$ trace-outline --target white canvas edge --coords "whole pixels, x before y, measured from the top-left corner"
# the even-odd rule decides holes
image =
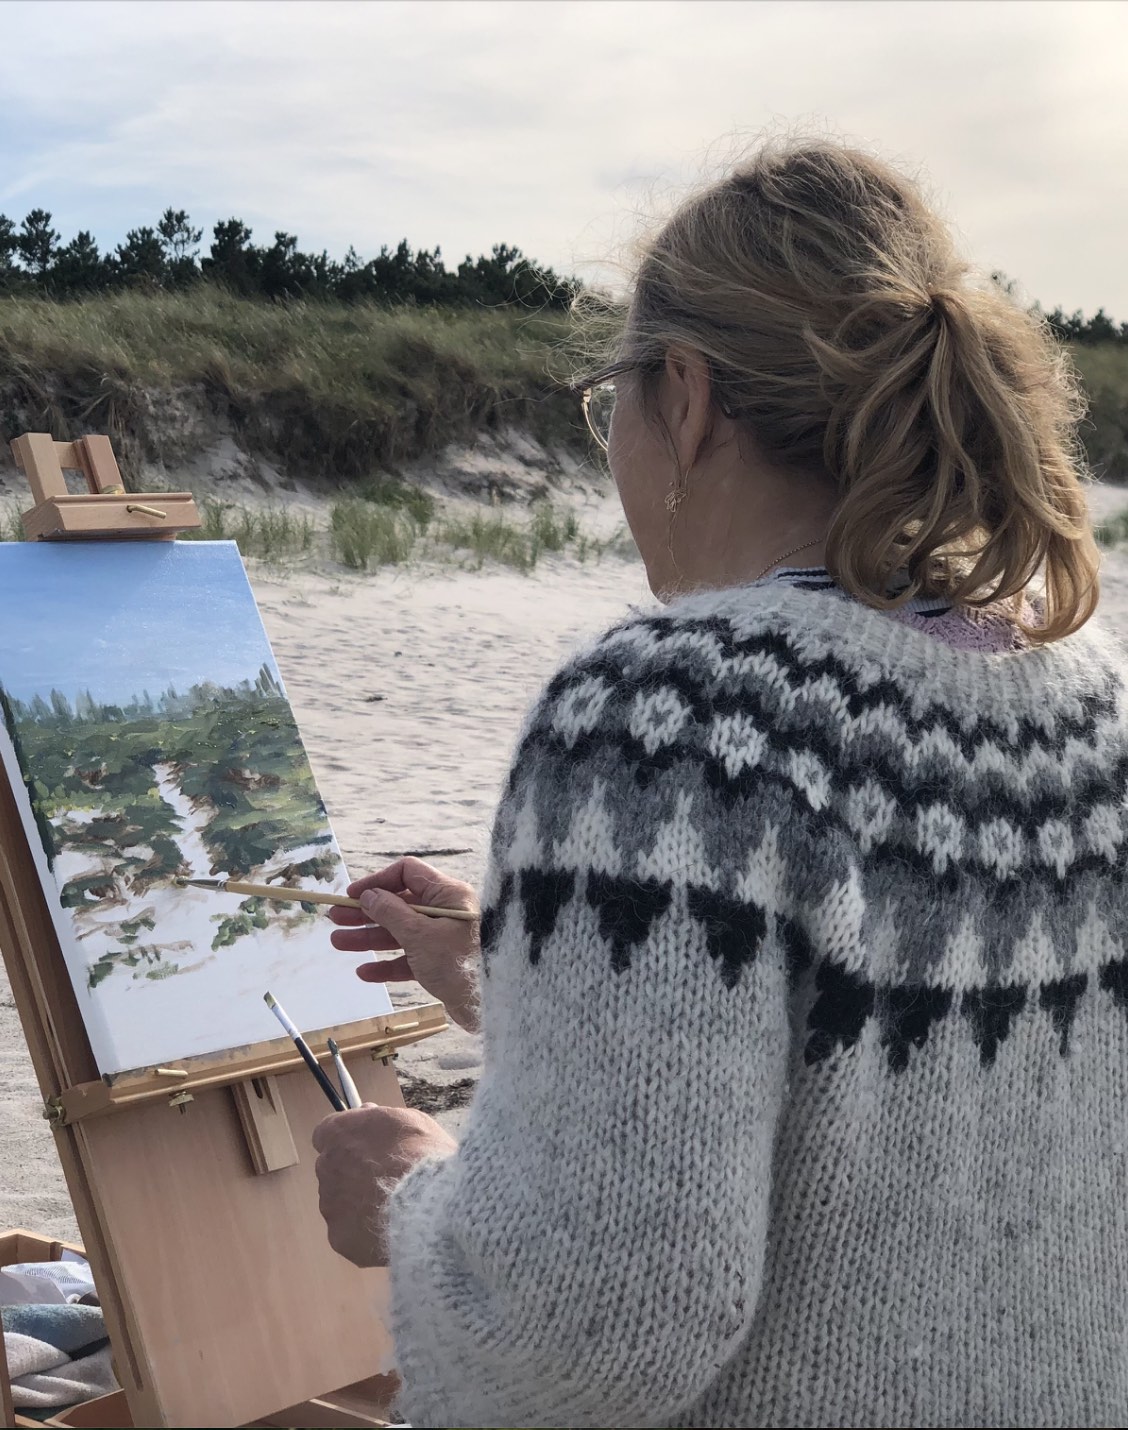
[[[48,891],[56,882],[48,863],[32,807],[30,795],[5,721],[0,717],[0,754],[31,852],[42,892],[62,951],[74,939],[69,921],[59,900],[51,898]],[[98,1067],[112,1060],[113,1042],[97,1004],[86,998],[94,1016],[83,1014],[84,991],[76,985],[74,968],[64,954],[63,958]]]

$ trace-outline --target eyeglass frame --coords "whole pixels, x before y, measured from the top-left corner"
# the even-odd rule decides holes
[[[589,431],[599,447],[606,452],[608,448],[608,443],[597,429],[591,414],[591,403],[594,390],[616,376],[620,376],[640,366],[637,361],[621,361],[610,365],[580,383],[574,384],[572,390],[580,394],[584,418]]]
[[[609,444],[597,430],[591,415],[591,405],[592,395],[596,387],[606,384],[613,378],[636,369],[650,367],[651,363],[635,360],[626,360],[609,365],[581,383],[573,385],[572,390],[580,393],[585,421],[589,431],[599,447],[605,452],[609,450]],[[718,402],[721,411],[726,418],[731,420],[737,415],[726,404]]]

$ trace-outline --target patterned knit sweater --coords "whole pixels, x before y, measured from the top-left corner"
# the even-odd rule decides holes
[[[1120,648],[1095,625],[1044,649],[970,649],[826,591],[770,583],[689,598],[616,627],[557,674],[527,718],[497,818],[484,896],[483,1075],[456,1155],[417,1166],[391,1201],[393,1328],[404,1387],[399,1408],[414,1425],[545,1426],[1128,1425],[1128,704]]]

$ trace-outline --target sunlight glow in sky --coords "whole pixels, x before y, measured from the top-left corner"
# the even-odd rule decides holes
[[[502,240],[563,271],[598,278],[641,219],[659,213],[672,188],[717,171],[737,135],[796,125],[860,142],[925,177],[974,260],[1016,278],[1031,300],[1128,319],[1124,232],[1128,217],[1127,6],[1112,0],[491,0],[238,0],[162,0],[158,3],[8,0],[0,62],[0,211],[18,220],[33,206],[49,209],[65,241],[85,226],[106,248],[171,206],[188,210],[208,240],[215,220],[238,215],[268,244],[277,229],[297,234],[302,248],[342,257],[350,242],[366,257],[406,236],[415,248],[439,245],[449,266]]]

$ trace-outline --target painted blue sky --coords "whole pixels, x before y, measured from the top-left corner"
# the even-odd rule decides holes
[[[147,689],[156,697],[171,684],[181,691],[202,679],[230,685],[254,676],[265,661],[278,673],[234,542],[101,542],[93,543],[0,543],[0,686],[23,700],[57,687],[70,698],[87,689],[99,700],[121,702]]]
[[[1128,224],[1128,89],[1122,73],[1128,46],[1128,6],[1104,0],[704,0],[250,0],[161,0],[160,4],[88,0],[7,0],[0,51],[0,211],[18,220],[36,205],[50,210],[65,241],[84,226],[107,248],[169,207],[186,208],[209,239],[215,221],[237,215],[267,244],[277,229],[297,234],[303,248],[342,256],[350,242],[366,257],[406,236],[416,248],[440,245],[448,264],[504,240],[563,271],[599,278],[639,226],[661,213],[668,189],[716,172],[730,151],[765,128],[802,127],[861,142],[925,177],[975,261],[1016,278],[1029,299],[1128,319],[1128,275],[1121,238]]]

